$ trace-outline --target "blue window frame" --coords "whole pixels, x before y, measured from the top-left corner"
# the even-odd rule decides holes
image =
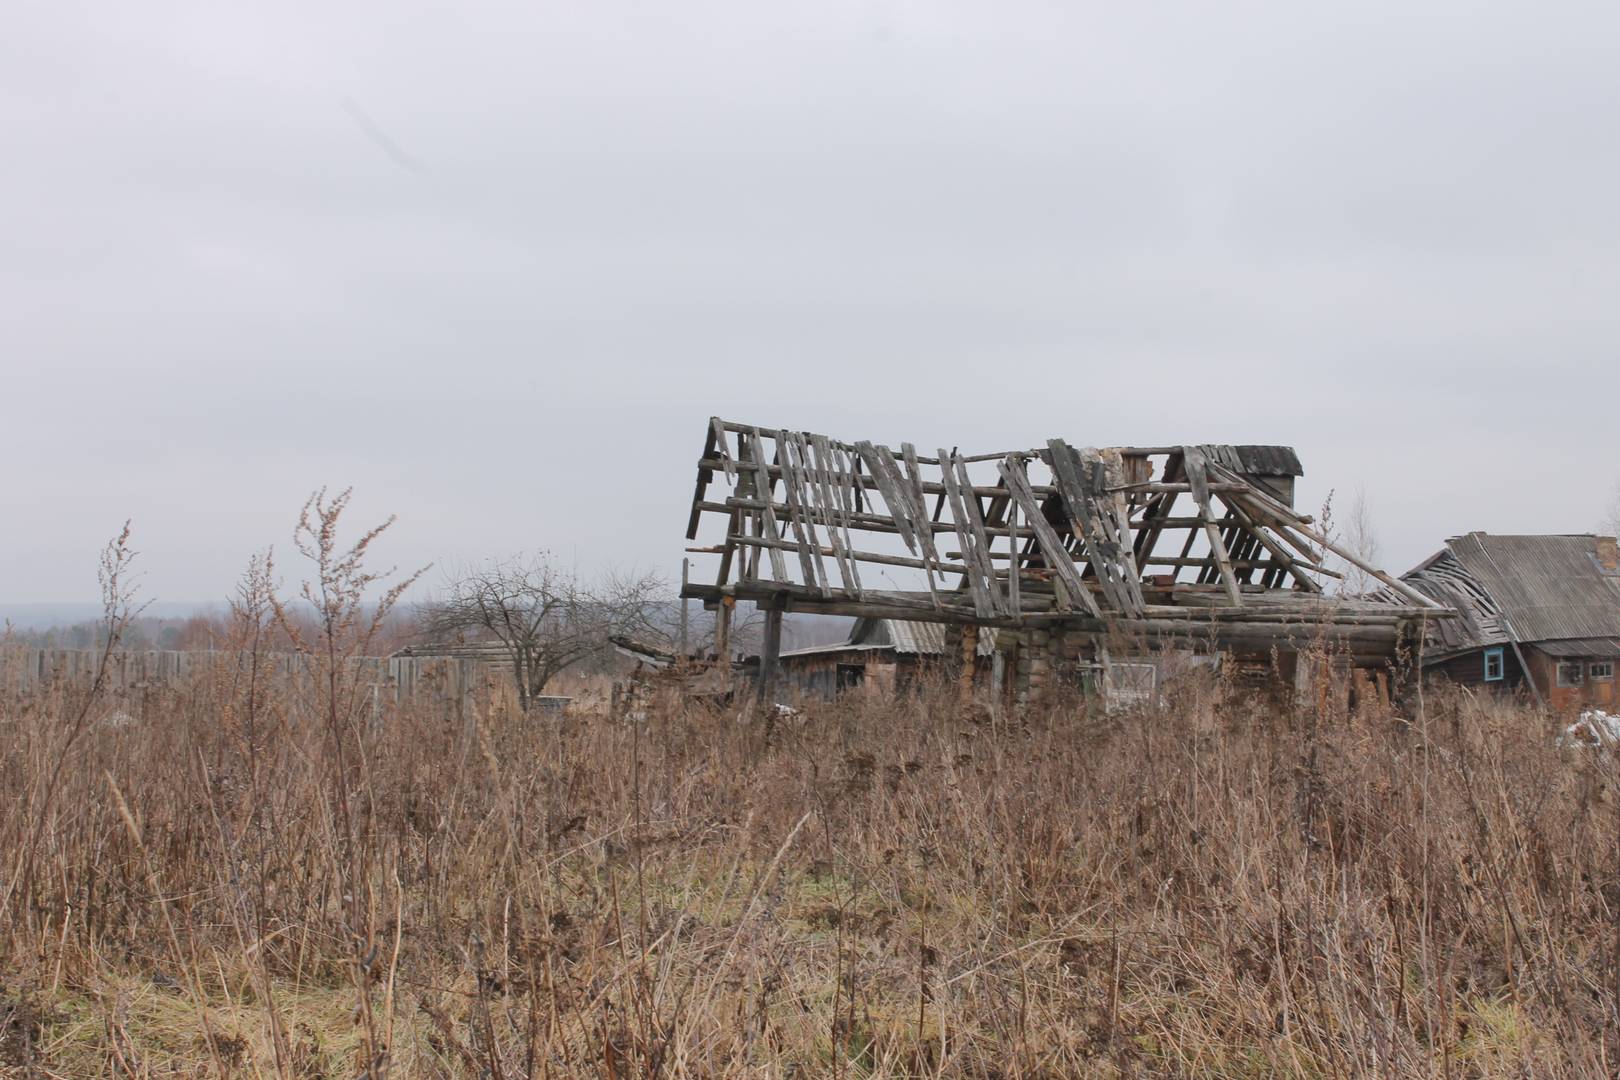
[[[1499,647],[1485,650],[1483,655],[1484,659],[1483,679],[1487,682],[1501,681],[1504,677],[1504,649]]]

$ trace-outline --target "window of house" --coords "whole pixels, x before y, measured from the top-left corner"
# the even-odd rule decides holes
[[[1590,679],[1597,681],[1609,681],[1613,679],[1613,661],[1594,661],[1588,664],[1587,673]]]
[[[1561,687],[1577,687],[1583,685],[1585,669],[1583,661],[1560,661],[1557,666],[1557,685]]]
[[[1150,663],[1111,663],[1104,669],[1102,682],[1104,694],[1105,709],[1110,712],[1123,707],[1150,704],[1155,700],[1157,687],[1157,667]]]
[[[1504,651],[1501,647],[1484,650],[1484,666],[1483,679],[1488,682],[1501,681],[1504,677]]]

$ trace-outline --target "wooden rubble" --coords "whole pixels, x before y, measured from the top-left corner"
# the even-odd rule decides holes
[[[942,449],[924,456],[911,444],[844,443],[819,435],[712,419],[706,433],[686,537],[696,543],[712,521],[717,540],[687,550],[714,558],[712,584],[689,579],[681,594],[719,609],[721,638],[734,603],[751,600],[768,612],[761,681],[772,675],[782,611],[887,617],[1026,631],[1031,642],[1088,635],[1252,653],[1296,649],[1324,635],[1362,664],[1388,663],[1416,619],[1445,611],[1435,601],[1334,543],[1290,504],[1299,461],[1290,448],[1254,446],[1075,447],[1057,438],[1036,449],[967,455]],[[1338,575],[1323,564],[1330,553],[1385,586],[1382,600],[1330,596],[1323,584]]]

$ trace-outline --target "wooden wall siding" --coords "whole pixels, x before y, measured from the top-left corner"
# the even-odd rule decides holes
[[[1575,658],[1548,656],[1531,646],[1526,648],[1527,661],[1549,707],[1558,712],[1573,713],[1592,708],[1614,711],[1620,710],[1620,696],[1617,692],[1615,680],[1594,681],[1588,676],[1583,679],[1582,685],[1575,687],[1561,687],[1557,685],[1556,672],[1558,662]],[[1585,665],[1593,660],[1610,658],[1591,658],[1580,661]]]
[[[1620,710],[1620,684],[1614,679],[1594,681],[1588,675],[1579,687],[1561,687],[1557,685],[1556,672],[1558,661],[1572,658],[1549,656],[1532,645],[1521,646],[1536,686],[1548,707],[1558,712],[1577,712],[1591,707],[1611,711]],[[1483,650],[1463,654],[1426,666],[1426,672],[1455,683],[1498,693],[1529,692],[1524,669],[1520,664],[1511,646],[1503,646],[1504,679],[1487,683],[1483,677]],[[1606,657],[1593,657],[1580,660],[1585,666],[1597,660],[1613,660]]]
[[[1484,678],[1484,650],[1477,650],[1459,655],[1427,666],[1424,670],[1461,685],[1476,686],[1499,692],[1514,692],[1525,687],[1524,671],[1511,646],[1503,646],[1503,680],[1487,683]]]
[[[908,443],[839,442],[819,435],[712,419],[706,430],[688,528],[689,552],[708,558],[681,592],[711,607],[744,599],[770,608],[1034,630],[1062,626],[1073,632],[1123,634],[1234,649],[1300,648],[1328,628],[1334,643],[1366,663],[1387,663],[1419,614],[1440,612],[1442,606],[1322,536],[1284,497],[1301,469],[1291,448],[1258,446],[1074,447],[1057,438],[1035,448],[976,455],[941,449],[927,456]],[[1363,569],[1386,587],[1390,598],[1356,599],[1323,595],[1335,574],[1323,565],[1329,553]]]
[[[434,699],[459,701],[490,685],[494,672],[490,666],[475,660],[439,657],[364,658],[358,661],[360,678],[397,701],[430,696]],[[219,652],[129,651],[110,654],[105,690],[112,695],[185,687],[212,674],[234,674],[238,658],[232,654]],[[25,696],[61,685],[88,688],[93,682],[102,657],[99,650],[39,649],[8,648],[0,651],[0,692]],[[272,683],[288,684],[308,678],[304,659],[296,654],[274,653],[260,655],[261,669]]]
[[[894,654],[866,649],[843,652],[829,651],[801,657],[783,657],[781,664],[781,682],[790,695],[805,699],[830,701],[841,695],[837,680],[839,667],[858,667],[862,669],[863,681],[853,692],[877,698],[893,696],[899,684],[897,669],[914,670],[919,662],[915,657],[898,657]]]

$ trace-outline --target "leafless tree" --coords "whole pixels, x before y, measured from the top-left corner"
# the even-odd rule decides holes
[[[1620,482],[1617,482],[1613,490],[1603,519],[1600,525],[1600,531],[1604,534],[1620,538]]]
[[[667,605],[664,582],[655,575],[606,574],[594,582],[582,581],[574,571],[557,566],[545,552],[463,567],[447,576],[445,593],[423,611],[419,625],[424,634],[439,641],[497,641],[511,663],[520,706],[526,710],[557,674],[610,647],[609,636],[647,636],[663,640],[660,617]]]
[[[1329,492],[1317,516],[1319,530],[1335,542],[1348,549],[1364,562],[1373,566],[1380,566],[1384,555],[1364,489],[1358,489],[1342,528],[1334,512],[1334,491]],[[1345,596],[1359,596],[1379,587],[1372,576],[1350,561],[1329,555],[1325,561],[1329,568],[1342,575],[1336,592]]]
[[[1366,563],[1376,567],[1381,566],[1383,553],[1364,490],[1358,488],[1346,525],[1344,539],[1349,550]],[[1345,590],[1353,595],[1366,592],[1375,583],[1369,574],[1352,564],[1346,564]]]
[[[752,605],[739,605],[733,612],[727,635],[728,646],[727,652],[733,657],[759,651],[763,640],[764,613]],[[699,657],[715,653],[718,634],[718,613],[699,609],[694,615],[692,627],[692,652]]]

